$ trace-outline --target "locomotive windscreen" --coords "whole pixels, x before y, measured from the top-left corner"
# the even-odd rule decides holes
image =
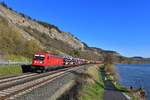
[[[43,55],[35,55],[34,58],[34,60],[44,60],[45,58],[45,56]]]

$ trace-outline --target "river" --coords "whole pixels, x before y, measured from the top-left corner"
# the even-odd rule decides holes
[[[139,88],[141,87],[145,89],[147,96],[148,100],[150,100],[150,64],[136,64],[132,65],[124,64],[118,64],[117,66],[116,64],[116,69],[119,74],[120,78],[120,82],[123,86],[128,87],[132,86],[133,87]]]

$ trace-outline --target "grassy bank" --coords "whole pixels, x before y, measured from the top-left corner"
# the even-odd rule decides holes
[[[22,70],[20,65],[0,65],[0,75],[6,75],[13,74],[17,74],[22,73]]]
[[[117,91],[123,92],[124,93],[132,99],[130,100],[138,100],[140,99],[136,96],[138,95],[135,95],[135,93],[130,91],[130,89],[124,87],[117,81],[118,82],[113,82],[113,84]]]
[[[103,100],[104,88],[104,84],[102,79],[101,72],[99,68],[99,66],[90,66],[92,67],[88,68],[86,72],[87,76],[90,76],[86,78],[85,77],[84,82],[85,80],[87,81],[83,83],[85,84],[83,85],[81,90],[80,91],[79,96],[79,100]]]
[[[115,68],[115,65],[113,64],[107,64],[105,67],[106,74],[107,80],[113,81],[112,82],[112,83],[117,91],[123,92],[124,93],[128,96],[129,96],[131,100],[139,100],[139,98],[137,96],[136,94],[135,96],[136,92],[130,92],[132,91],[128,88],[122,86],[119,82],[119,76]]]

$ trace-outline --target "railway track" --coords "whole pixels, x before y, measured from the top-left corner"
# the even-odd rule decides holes
[[[37,74],[35,73],[29,73],[31,74],[27,73],[29,74],[24,74],[17,76],[8,77],[2,78],[0,80],[0,84],[4,83],[5,82],[13,81],[14,79],[14,81],[20,79],[28,77],[35,75]]]
[[[63,76],[73,70],[77,70],[79,68],[75,67],[71,67],[73,68],[67,68],[56,71],[46,72],[48,73],[37,74],[35,73],[29,74],[13,77],[6,79],[0,79],[0,100],[16,100],[14,99],[33,90],[34,89],[35,89],[44,85],[54,80]]]

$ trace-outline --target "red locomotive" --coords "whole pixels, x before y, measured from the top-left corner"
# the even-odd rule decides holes
[[[64,66],[65,62],[64,64],[64,58],[60,56],[53,55],[48,53],[36,53],[33,58],[32,63],[32,69],[36,70],[45,71],[56,68]]]
[[[57,56],[52,55],[47,53],[36,53],[34,56],[32,63],[33,66],[60,66],[64,65],[64,58]]]

